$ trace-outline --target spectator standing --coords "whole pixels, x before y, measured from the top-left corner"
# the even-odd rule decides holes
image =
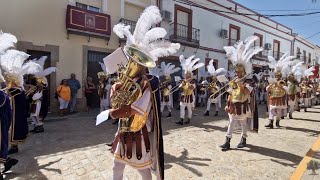
[[[75,109],[77,94],[78,90],[81,88],[80,83],[76,78],[76,76],[73,72],[70,77],[71,78],[67,80],[67,82],[71,90],[71,96],[70,109],[70,113],[73,113]]]
[[[95,102],[93,102],[94,100],[94,96],[96,88],[96,87],[93,82],[93,79],[91,77],[87,77],[87,80],[85,86],[85,93],[87,108],[87,112],[89,112],[89,109],[92,108],[92,104]]]
[[[65,78],[64,80],[62,80],[59,86],[58,85],[56,92],[57,90],[58,99],[60,104],[59,108],[60,112],[61,117],[62,116],[67,113],[67,111],[68,105],[71,99],[72,90],[71,89],[68,84],[68,82]]]

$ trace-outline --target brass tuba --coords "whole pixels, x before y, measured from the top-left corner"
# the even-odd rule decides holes
[[[128,58],[128,64],[125,66],[120,66],[118,70],[119,78],[117,82],[120,82],[122,86],[119,88],[111,98],[111,104],[112,108],[120,108],[127,105],[130,105],[142,96],[142,91],[140,85],[133,80],[140,71],[145,67],[150,68],[155,67],[155,63],[151,57],[145,53],[134,46],[125,46],[123,49]],[[147,120],[147,116],[135,115],[128,118],[120,118],[120,132],[136,132],[140,130],[145,124]]]

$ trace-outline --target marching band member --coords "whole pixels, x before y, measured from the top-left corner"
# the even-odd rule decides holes
[[[268,94],[269,110],[269,124],[268,124],[264,126],[273,129],[273,124],[275,118],[276,120],[276,126],[280,128],[280,121],[282,117],[286,114],[287,108],[287,101],[286,94],[287,96],[285,85],[286,87],[286,83],[282,78],[282,72],[284,68],[286,63],[288,63],[292,59],[296,57],[292,56],[289,56],[289,53],[285,53],[277,62],[273,57],[269,56],[268,55],[269,62],[270,60],[269,66],[270,68],[275,70],[275,77],[277,82],[270,83],[267,87],[266,89]]]
[[[167,32],[162,28],[149,28],[161,22],[162,18],[159,9],[155,6],[149,6],[141,15],[138,21],[133,35],[129,32],[130,27],[123,24],[117,24],[113,29],[116,34],[120,37],[127,36],[127,43],[125,47],[117,50],[103,60],[109,73],[115,73],[117,68],[119,73],[119,81],[113,85],[111,92],[111,102],[112,108],[97,115],[97,122],[107,119],[108,115],[113,119],[119,118],[119,127],[114,141],[112,145],[112,150],[114,154],[113,169],[113,180],[122,180],[125,166],[129,165],[135,169],[137,169],[144,180],[152,180],[151,171],[155,172],[158,180],[164,179],[164,158],[161,123],[160,108],[159,79],[151,75],[146,75],[146,67],[151,68],[155,67],[155,61],[160,57],[170,55],[174,53],[180,48],[180,44],[175,44],[162,40]],[[117,66],[119,60],[127,60],[127,65],[118,69]],[[162,44],[166,44],[165,48]]]
[[[172,87],[171,82],[171,77],[170,75],[177,72],[181,70],[181,68],[177,67],[176,69],[174,64],[168,63],[166,66],[165,62],[162,62],[161,65],[161,69],[164,76],[164,80],[160,83],[161,97],[161,115],[163,112],[165,107],[167,107],[169,112],[170,113],[166,116],[169,117],[171,117],[171,110],[173,107],[173,96],[171,92]]]
[[[108,109],[109,109],[110,105],[110,98],[111,86],[109,82],[109,77],[104,64],[99,62],[103,70],[102,72],[98,72],[97,77],[98,75],[99,82],[98,87],[98,91],[97,91],[100,98],[100,112],[104,111]]]
[[[4,71],[5,76],[4,77],[7,83],[8,92],[11,102],[12,106],[13,116],[10,131],[11,139],[10,137],[11,147],[9,154],[18,152],[18,143],[24,142],[28,134],[28,130],[26,106],[26,99],[25,92],[23,88],[23,75],[28,74],[32,74],[40,71],[40,65],[31,61],[24,64],[24,61],[30,56],[23,52],[11,49],[7,51],[4,55],[1,56],[1,62],[0,60],[1,67]]]
[[[226,136],[226,140],[224,144],[220,146],[224,151],[230,149],[230,143],[235,126],[239,123],[241,124],[242,131],[240,143],[237,146],[237,148],[242,148],[246,146],[247,132],[250,128],[247,121],[251,118],[251,123],[257,123],[252,117],[251,113],[255,110],[250,108],[249,101],[251,93],[253,89],[250,85],[244,82],[247,76],[252,73],[252,64],[250,61],[251,57],[256,54],[263,50],[263,48],[255,48],[250,45],[259,37],[253,36],[247,38],[244,42],[242,41],[237,42],[234,46],[228,46],[224,47],[225,51],[228,58],[233,64],[235,68],[236,78],[229,82],[229,87],[227,91],[229,94],[225,110],[228,114],[229,118],[229,123],[228,130]],[[254,124],[253,127],[257,127]]]
[[[48,97],[46,93],[46,89],[48,88],[48,82],[46,76],[50,75],[51,73],[56,72],[57,68],[55,67],[49,67],[45,69],[44,70],[44,65],[47,58],[47,56],[44,56],[38,59],[31,60],[40,66],[40,70],[37,72],[33,73],[34,76],[36,80],[36,86],[34,90],[34,91],[25,92],[31,96],[32,101],[31,106],[31,112],[30,116],[32,120],[32,124],[34,125],[34,129],[29,132],[38,133],[44,132],[44,128],[43,126],[44,124],[43,117],[44,119],[48,112],[48,107],[49,105],[47,101],[49,97]]]
[[[300,79],[301,77],[300,78],[301,72],[300,74],[299,70],[302,66],[303,62],[300,62],[298,63],[294,61],[291,63],[287,63],[284,66],[283,72],[287,75],[287,87],[286,85],[287,98],[289,114],[289,119],[293,119],[292,115],[295,109],[297,99],[298,95],[298,86],[296,81],[298,81],[295,79]]]
[[[12,158],[8,157],[9,151],[9,131],[12,120],[12,111],[11,107],[10,98],[7,93],[7,86],[4,78],[1,71],[4,67],[2,59],[5,54],[6,54],[8,49],[15,46],[13,44],[17,42],[17,38],[14,36],[8,33],[4,33],[0,31],[0,66],[1,64],[0,73],[0,80],[1,84],[0,97],[0,122],[1,134],[0,132],[1,137],[0,141],[1,141],[0,159],[0,163],[4,163],[4,169],[1,174],[1,171],[0,173],[0,177],[2,180],[2,173],[4,173],[11,169],[11,167],[17,164],[19,160]]]
[[[208,83],[207,79],[203,80],[202,80],[199,85],[198,94],[198,102],[200,107],[204,107],[206,102],[207,96],[207,88],[209,84],[209,81]]]
[[[307,108],[310,107],[311,107],[311,102],[312,88],[313,88],[309,83],[309,77],[314,75],[313,72],[315,68],[313,67],[309,67],[311,68],[306,69],[306,66],[303,70],[302,68],[302,72],[304,76],[304,78],[300,84],[301,92],[301,97],[300,101],[303,105],[304,111],[307,112]]]
[[[205,63],[199,63],[197,62],[201,60],[198,58],[194,59],[193,60],[194,56],[188,57],[190,58],[185,59],[183,55],[181,55],[180,58],[181,65],[183,70],[185,74],[185,79],[180,83],[179,87],[181,91],[180,104],[180,121],[176,122],[176,124],[180,124],[181,125],[185,124],[189,124],[192,117],[192,110],[195,106],[195,98],[194,91],[196,87],[195,82],[192,77],[192,71],[193,71],[205,65],[203,64]],[[187,121],[184,122],[185,114],[185,107],[188,110]]]
[[[221,95],[220,97],[218,92],[220,88],[219,83],[216,76],[225,75],[227,74],[227,72],[224,68],[220,68],[216,70],[213,64],[213,58],[209,63],[207,67],[208,71],[211,76],[211,81],[209,85],[207,87],[208,93],[209,91],[209,96],[208,98],[206,111],[204,115],[207,116],[209,116],[209,112],[210,110],[211,104],[215,104],[215,115],[213,116],[218,116],[218,112],[221,107]]]

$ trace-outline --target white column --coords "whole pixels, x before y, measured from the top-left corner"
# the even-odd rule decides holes
[[[107,14],[108,10],[108,0],[101,0],[102,6],[102,8],[101,12]]]
[[[125,18],[124,17],[125,13],[124,15],[125,7],[125,0],[121,0],[121,15],[120,13],[121,18]]]
[[[75,0],[69,0],[69,5],[76,6],[76,4]]]

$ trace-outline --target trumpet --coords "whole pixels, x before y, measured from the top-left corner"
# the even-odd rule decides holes
[[[194,79],[191,78],[188,80],[185,79],[181,80],[180,81],[177,85],[172,88],[169,94],[170,95],[177,91],[178,91],[182,84],[183,83],[189,83]]]
[[[235,78],[230,81],[226,85],[222,87],[208,98],[213,98],[213,100],[214,100],[220,97],[227,92],[229,91],[227,90],[231,87],[234,90],[240,89],[239,88],[238,82],[239,83],[245,79],[247,77],[253,73],[250,73],[241,78],[237,81],[234,80],[237,78]],[[222,92],[220,91],[225,90]],[[217,96],[215,95],[220,94]]]
[[[29,89],[25,92],[25,95],[28,96],[34,93],[37,89],[37,87],[33,85],[29,85]]]

